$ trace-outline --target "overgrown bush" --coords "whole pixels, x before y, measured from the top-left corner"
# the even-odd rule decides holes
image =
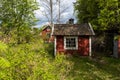
[[[10,62],[6,59],[6,55],[5,54],[7,51],[7,45],[2,42],[0,42],[0,79],[5,79],[7,76],[7,70],[5,70],[9,68],[7,67],[10,67]]]
[[[54,58],[50,55],[49,54],[46,50],[44,46],[43,41],[39,40],[38,42],[36,39],[36,43],[24,44],[14,45],[10,46],[6,44],[2,43],[0,43],[0,46],[2,46],[0,52],[1,56],[0,54],[0,80],[62,80],[66,79],[66,77],[69,73],[72,64],[67,60],[65,56],[60,55],[55,58]]]

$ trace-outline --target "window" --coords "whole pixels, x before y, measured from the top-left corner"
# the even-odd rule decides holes
[[[78,40],[77,37],[64,37],[64,45],[65,43],[64,48],[67,49],[77,49],[78,47],[77,42],[78,44]]]

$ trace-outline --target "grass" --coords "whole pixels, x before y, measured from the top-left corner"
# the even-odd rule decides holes
[[[102,58],[98,60],[94,58],[84,57],[80,57],[81,56],[77,57],[73,57],[68,59],[73,62],[74,66],[73,64],[72,69],[68,77],[71,78],[73,79],[71,80],[119,80],[120,78],[120,60],[118,59],[110,58],[106,57],[102,57]]]
[[[10,47],[6,53],[4,50],[5,48],[6,50],[6,46],[3,50],[3,47],[1,48],[0,49],[4,51],[1,51],[0,57],[2,57],[6,60],[10,62],[11,66],[9,68],[5,69],[1,67],[0,68],[2,71],[0,72],[3,76],[1,77],[0,75],[0,79],[3,80],[28,80],[26,79],[31,80],[120,80],[120,59],[118,59],[110,57],[105,57],[102,53],[102,56],[99,52],[100,55],[96,55],[93,57],[85,57],[76,55],[70,56],[72,55],[62,55],[55,57],[53,55],[53,44],[47,44],[41,41],[36,42],[29,44],[24,44],[11,46],[9,45]],[[5,46],[5,45],[0,44],[3,46]],[[5,61],[1,61],[4,62],[5,64]],[[4,67],[3,64],[2,66]],[[2,54],[3,53],[5,54]]]
[[[93,55],[96,55],[93,57],[86,57],[76,55],[74,56],[65,55],[68,57],[64,59],[68,60],[66,61],[72,62],[70,63],[74,65],[70,65],[72,69],[70,70],[69,74],[68,74],[66,79],[71,80],[120,80],[120,59],[118,59],[111,57],[107,57],[103,54],[98,53]],[[48,48],[50,48],[49,46]]]

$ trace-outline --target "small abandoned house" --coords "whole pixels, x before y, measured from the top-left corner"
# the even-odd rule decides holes
[[[87,23],[83,24],[54,24],[54,26],[52,28],[52,34],[54,37],[54,55],[56,55],[58,53],[73,54],[78,54],[82,56],[91,56],[91,36],[95,35],[94,31],[93,30],[91,25]]]
[[[41,35],[44,41],[47,42],[52,42],[53,41],[53,37],[51,35],[51,31],[52,29],[50,25],[46,25],[42,27]]]

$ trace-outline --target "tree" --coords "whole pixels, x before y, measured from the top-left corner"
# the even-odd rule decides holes
[[[6,33],[7,35],[11,32],[9,31],[15,30],[15,34],[17,34],[17,39],[18,41],[16,42],[20,43],[23,36],[26,36],[26,33],[29,32],[30,32],[30,27],[34,25],[36,20],[35,15],[34,17],[34,12],[37,8],[38,9],[36,0],[1,0],[0,3],[0,14],[1,28],[5,35]]]
[[[81,0],[77,0],[75,7],[76,15],[77,13],[77,18],[79,23],[91,22],[94,27],[94,29],[103,30],[112,29],[114,29],[112,28],[117,29],[120,24],[120,13],[119,15],[120,11],[120,7],[119,4],[120,4],[119,0],[85,0],[87,1]],[[98,27],[99,26],[101,27]]]
[[[62,23],[62,22],[65,22],[63,20],[64,17],[62,16],[64,12],[64,13],[67,12],[67,11],[71,5],[70,5],[66,3],[66,1],[65,0],[57,0],[57,6],[58,6],[58,10],[57,11],[58,12],[56,16],[56,21],[57,21],[57,23]],[[67,4],[67,5],[66,4]]]
[[[45,10],[41,10],[42,14],[48,19],[48,23],[49,21],[52,25],[53,21],[53,0],[40,0],[40,6],[41,4],[44,9]]]
[[[49,21],[52,25],[53,23],[54,22],[61,23],[62,18],[61,18],[63,13],[66,12],[69,7],[69,4],[67,7],[65,4],[65,0],[39,0],[41,1],[40,5],[45,9],[41,10],[41,11],[43,15],[44,16],[48,19],[48,23]]]
[[[120,25],[120,11],[119,0],[106,0],[102,1],[104,0],[99,0],[99,5],[100,11],[99,15],[100,14],[98,17],[99,24],[101,25],[103,30],[107,30],[108,29],[112,30],[116,30],[120,29],[119,27]]]
[[[104,40],[101,42],[104,42],[104,49],[107,49],[104,51],[106,51],[111,54],[113,48],[114,32],[110,32],[113,33],[111,34],[108,32],[104,32],[107,31],[120,31],[120,1],[118,0],[85,0],[87,1],[81,0],[77,0],[75,7],[75,10],[77,15],[78,23],[80,23],[91,22],[92,26],[93,24],[94,30],[97,30],[97,34],[99,31],[101,36],[102,34],[103,36],[102,35],[101,40]],[[100,42],[99,42],[100,44],[102,43]],[[99,38],[100,41],[100,36]],[[99,36],[99,35],[96,35],[98,36]]]
[[[107,32],[105,35],[105,39],[104,42],[105,40],[105,45],[106,51],[110,54],[112,54],[113,50],[114,43],[113,45],[114,37],[116,35],[113,35],[117,33],[116,32],[120,31],[120,23],[119,19],[120,21],[120,16],[119,12],[120,12],[119,0],[106,0],[102,1],[104,0],[99,0],[99,5],[100,11],[99,15],[100,14],[98,17],[98,22],[100,25],[100,27],[101,25],[100,30],[106,31],[105,30],[109,31],[107,30],[111,31],[111,33]]]
[[[75,11],[78,21],[78,23],[93,22],[95,21],[95,23],[99,12],[98,4],[98,0],[85,0],[87,1],[81,0],[77,0],[77,3],[76,1],[74,8],[75,6]]]

